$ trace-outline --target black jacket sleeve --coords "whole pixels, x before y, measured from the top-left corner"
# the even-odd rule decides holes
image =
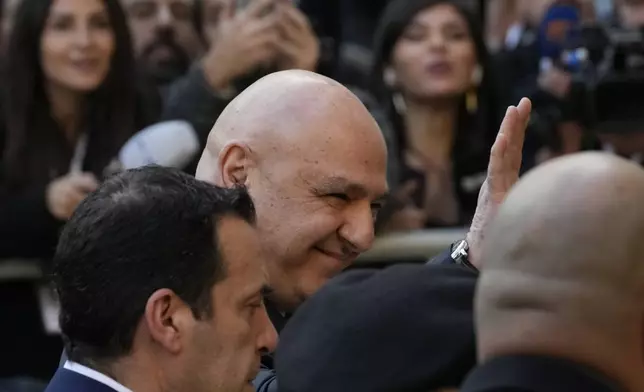
[[[398,265],[382,270],[358,270],[345,273],[331,281],[302,305],[283,330],[276,353],[275,362],[281,392],[353,391],[358,392],[373,392],[399,390],[431,390],[458,386],[476,362],[473,322],[473,299],[477,275],[457,265]]]
[[[224,97],[212,89],[206,80],[202,69],[200,65],[196,65],[183,77],[173,83],[167,90],[162,117],[163,121],[172,120],[184,120],[189,122],[194,128],[203,142],[207,141],[207,136],[218,117],[230,101],[230,97]]]
[[[175,82],[166,90],[162,121],[177,120],[183,120],[189,122],[193,127],[198,136],[201,147],[205,147],[209,133],[217,119],[233,97],[226,97],[213,90],[206,80],[201,65],[195,65],[186,75]],[[197,156],[188,166],[185,170],[193,175],[200,157]]]

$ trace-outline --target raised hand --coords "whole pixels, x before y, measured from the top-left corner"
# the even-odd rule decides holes
[[[277,65],[280,70],[297,69],[301,69],[311,71],[315,71],[320,55],[320,43],[306,15],[302,12],[289,1],[281,1],[277,9],[281,39],[277,42],[277,47],[279,54],[277,60]]]
[[[476,211],[467,238],[469,249],[469,260],[476,268],[481,268],[480,248],[485,235],[485,230],[493,219],[511,187],[517,182],[522,160],[522,152],[526,129],[529,121],[531,110],[531,103],[529,99],[523,98],[517,107],[512,106],[508,108],[491,151],[487,177],[480,191]]]
[[[229,86],[235,79],[271,62],[275,59],[277,52],[276,48],[280,40],[279,19],[274,9],[276,5],[276,0],[254,0],[243,10],[235,12],[235,0],[225,0],[219,15],[218,27],[214,35],[211,39],[211,48],[202,61],[202,65],[209,83],[214,89],[223,89]]]

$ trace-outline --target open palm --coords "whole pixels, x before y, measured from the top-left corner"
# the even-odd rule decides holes
[[[513,185],[517,182],[522,161],[522,153],[526,130],[531,112],[531,103],[529,99],[523,98],[517,107],[512,106],[508,108],[491,151],[487,177],[480,191],[476,211],[467,238],[470,250],[470,260],[476,267],[480,268],[481,261],[479,257],[481,244],[484,238],[486,228],[496,215],[499,207]]]

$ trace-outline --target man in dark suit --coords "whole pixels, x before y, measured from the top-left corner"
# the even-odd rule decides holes
[[[254,206],[247,192],[241,188],[223,189],[197,180],[178,171],[154,167],[129,171],[109,179],[81,203],[63,230],[54,260],[53,275],[61,306],[60,323],[68,359],[51,381],[45,392],[158,392],[170,390],[192,392],[253,391],[251,382],[259,370],[261,354],[273,350],[276,344],[276,332],[269,319],[263,303],[267,280],[256,230]]]
[[[644,281],[644,171],[635,163],[606,154],[585,153],[552,161],[529,173],[509,194],[487,235],[483,253],[485,261],[476,294],[476,326],[480,367],[471,373],[461,390],[467,392],[519,391],[524,392],[597,391],[644,391],[644,332],[642,328]]]

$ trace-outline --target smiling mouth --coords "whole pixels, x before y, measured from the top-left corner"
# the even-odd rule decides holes
[[[76,68],[83,71],[91,71],[97,69],[100,63],[98,60],[90,59],[86,60],[72,61],[72,65]]]
[[[335,253],[326,251],[323,249],[317,247],[314,249],[326,256],[336,260],[342,265],[346,267],[352,263],[360,255],[356,252],[346,253]]]

